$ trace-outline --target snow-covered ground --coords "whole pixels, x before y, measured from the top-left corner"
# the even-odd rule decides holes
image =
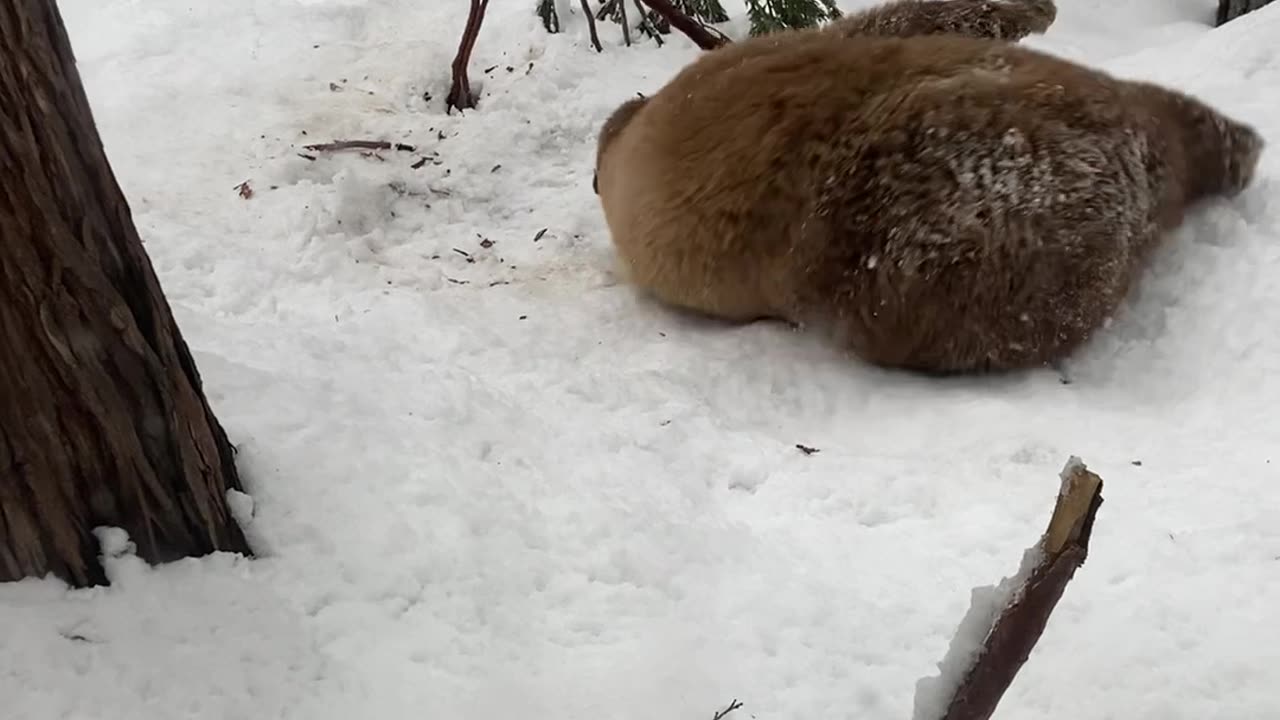
[[[933,673],[969,603],[969,590],[1011,573],[1048,518],[1063,462],[1076,453],[1107,481],[1091,554],[998,713],[1005,718],[1275,719],[1280,711],[1280,215],[1280,152],[1268,151],[1256,186],[1238,199],[1202,208],[1171,241],[1114,325],[1073,361],[1069,386],[1051,372],[945,382],[868,369],[841,357],[822,340],[768,324],[729,328],[668,313],[619,284],[591,181],[595,129],[621,99],[657,88],[697,51],[682,39],[623,48],[616,26],[601,26],[606,52],[590,50],[580,15],[565,15],[566,33],[546,36],[526,0],[492,2],[472,66],[484,94],[480,110],[446,117],[442,102],[467,3],[457,0],[60,0],[108,152],[219,415],[236,443],[253,500],[250,534],[264,556],[252,562],[219,556],[150,569],[126,554],[109,561],[112,588],[73,592],[50,580],[0,586],[0,716],[7,719],[378,719],[703,720],[735,697],[756,720],[909,718],[916,680]],[[1033,46],[1191,91],[1280,139],[1280,4],[1212,32],[1213,0],[1060,0],[1060,21]],[[299,158],[304,143],[372,137],[415,144],[417,151]]]

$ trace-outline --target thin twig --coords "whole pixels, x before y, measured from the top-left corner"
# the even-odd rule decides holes
[[[579,0],[588,24],[591,43],[597,52],[602,52],[603,48],[599,39],[596,22],[588,4],[588,0]]]
[[[408,152],[414,152],[417,147],[403,143],[394,143],[386,141],[368,140],[338,140],[334,142],[305,145],[305,149],[324,152],[331,152],[356,149],[361,150],[393,150]]]
[[[635,6],[640,19],[639,29],[647,34],[655,40],[657,46],[661,47],[664,43],[660,32],[649,13],[641,3],[640,0],[634,0]]]
[[[716,712],[712,720],[721,720],[734,711],[742,707],[742,703],[735,699],[733,699],[730,704],[721,710]]]
[[[626,5],[625,1],[618,2],[619,20],[622,30],[625,46],[630,47],[632,43],[631,38],[630,31],[626,9]]]

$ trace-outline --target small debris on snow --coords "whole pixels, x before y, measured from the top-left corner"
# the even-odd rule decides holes
[[[806,456],[815,454],[821,451],[816,448],[797,443],[795,447],[802,452]]]
[[[416,146],[405,143],[375,140],[336,140],[326,143],[317,143],[304,146],[307,150],[322,152],[334,152],[346,150],[394,150],[406,152],[416,152]]]
[[[254,192],[248,179],[235,187],[240,197],[246,200],[252,198]]]
[[[735,699],[730,702],[730,704],[721,710],[716,712],[713,717],[713,720],[721,720],[734,711],[742,707],[742,703]]]

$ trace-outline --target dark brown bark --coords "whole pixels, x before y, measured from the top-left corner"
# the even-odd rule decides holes
[[[1063,471],[1061,488],[1048,527],[1036,546],[1039,559],[988,630],[982,647],[949,699],[942,720],[987,720],[994,712],[999,702],[1043,633],[1050,616],[1075,572],[1085,561],[1096,515],[1102,503],[1102,479],[1074,457]]]
[[[488,0],[471,0],[470,9],[460,42],[459,49],[452,63],[452,80],[451,87],[446,99],[446,111],[469,109],[476,107],[476,99],[471,90],[468,73],[469,62],[487,9]]]
[[[247,541],[227,510],[226,490],[240,488],[231,446],[204,398],[200,377],[173,318],[103,150],[55,0],[5,0],[0,3],[0,305],[0,569],[0,582],[52,573],[77,586],[106,582],[92,530],[98,526],[117,526],[128,532],[141,558],[155,563],[222,550],[249,553]]]
[[[705,27],[676,8],[667,0],[639,0],[656,12],[697,44],[700,49],[711,50],[719,47],[729,42],[727,38],[713,34]]]
[[[1273,0],[1219,0],[1216,18],[1216,24],[1220,26],[1225,23],[1270,4]]]

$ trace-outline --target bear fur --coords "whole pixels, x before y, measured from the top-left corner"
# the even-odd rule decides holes
[[[824,329],[858,357],[878,365],[938,373],[1018,369],[1056,363],[1086,341],[1115,312],[1160,236],[1180,224],[1189,205],[1207,196],[1231,196],[1249,185],[1264,144],[1257,132],[1189,96],[1144,82],[1131,82],[1003,40],[1043,31],[1053,19],[1052,1],[993,3],[980,0],[905,1],[844,18],[821,29],[783,32],[737,42],[701,55],[652,96],[625,101],[605,122],[598,137],[596,184],[611,237],[629,282],[668,304],[738,323],[771,318]],[[987,9],[967,25],[955,19],[976,7]],[[929,19],[925,6],[948,11]]]

